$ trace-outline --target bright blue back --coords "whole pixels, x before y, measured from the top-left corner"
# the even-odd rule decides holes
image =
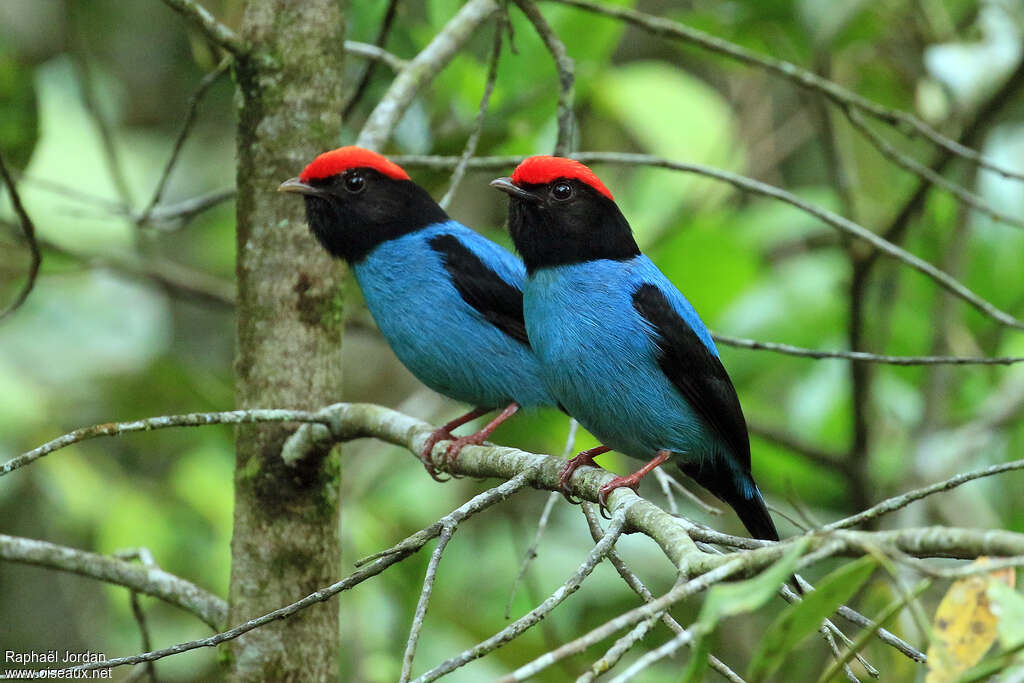
[[[421,381],[433,390],[457,400],[490,410],[515,401],[525,407],[554,404],[541,377],[539,364],[529,347],[511,338],[492,324],[462,299],[446,271],[440,256],[428,243],[431,238],[444,233],[455,236],[503,279],[521,289],[525,275],[521,262],[510,252],[457,222],[449,220],[380,244],[366,258],[354,265],[353,270],[369,309],[382,333],[401,362]]]
[[[651,335],[651,327],[633,306],[632,294],[640,284],[649,283],[658,287],[713,355],[718,355],[710,334],[691,305],[646,256],[641,255],[627,261],[597,260],[539,270],[527,278],[524,290],[524,311],[527,330],[534,351],[541,362],[548,389],[577,420],[600,441],[612,449],[647,461],[662,448],[697,458],[725,455],[729,452],[710,428],[706,427],[662,371],[657,362],[658,350]]]

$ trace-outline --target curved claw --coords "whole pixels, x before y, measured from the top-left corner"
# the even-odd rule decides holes
[[[444,477],[439,476],[436,468],[433,463],[431,456],[434,446],[440,441],[454,438],[448,430],[442,427],[432,431],[419,455],[419,456],[428,474],[436,481],[442,483],[450,480],[452,477]]]
[[[575,458],[570,460],[565,464],[560,472],[559,477],[558,490],[569,503],[575,505],[583,504],[581,499],[574,499],[568,485],[570,478],[579,465],[575,462]]]
[[[576,470],[580,467],[586,465],[593,466],[597,466],[593,459],[598,455],[608,452],[609,448],[603,445],[594,448],[582,451],[568,461],[560,471],[558,489],[570,504],[581,504],[583,500],[574,500],[568,486],[570,480]]]
[[[601,515],[606,519],[611,519],[609,510],[607,504],[607,498],[610,493],[619,488],[627,487],[637,492],[639,484],[639,480],[634,477],[634,474],[626,477],[616,477],[601,487],[599,491],[598,499]]]
[[[445,457],[446,466],[449,470],[450,476],[454,478],[461,478],[461,475],[457,475],[450,471],[462,449],[468,445],[481,445],[486,440],[486,436],[479,432],[452,440],[447,449]]]

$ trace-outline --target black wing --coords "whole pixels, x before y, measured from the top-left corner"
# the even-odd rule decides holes
[[[438,253],[460,296],[489,322],[516,341],[529,346],[523,314],[523,295],[520,289],[508,283],[489,267],[454,235],[442,234],[429,239],[429,246]]]
[[[729,448],[733,455],[748,473],[750,469],[750,448],[746,424],[739,401],[731,381],[721,361],[709,351],[694,331],[673,307],[660,289],[652,284],[643,284],[635,291],[632,298],[634,307],[652,326],[657,333],[656,340],[659,351],[658,363],[663,372],[693,409],[719,435]]]

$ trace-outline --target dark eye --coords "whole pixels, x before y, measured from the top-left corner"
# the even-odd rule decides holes
[[[574,192],[572,186],[566,182],[559,182],[554,184],[551,190],[551,194],[553,198],[559,201],[565,201],[571,198]]]
[[[344,180],[345,189],[349,192],[354,194],[362,191],[365,186],[365,180],[363,176],[357,173],[351,173],[346,176]]]

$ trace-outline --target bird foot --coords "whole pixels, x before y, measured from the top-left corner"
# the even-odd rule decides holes
[[[445,463],[451,477],[456,478],[461,478],[461,475],[456,475],[450,471],[457,459],[459,454],[464,447],[468,445],[482,445],[490,434],[482,430],[476,433],[454,439],[448,446],[445,457]]]
[[[598,500],[602,515],[608,518],[607,496],[616,489],[626,487],[631,489],[636,493],[642,476],[637,476],[637,472],[624,477],[616,477],[612,480],[601,487],[599,491]]]
[[[670,457],[672,451],[662,450],[657,453],[655,457],[634,473],[624,477],[616,477],[601,487],[599,491],[598,500],[602,516],[608,517],[607,497],[613,491],[619,488],[627,487],[636,492],[640,482],[643,478]]]
[[[453,439],[454,437],[446,427],[440,427],[431,433],[419,455],[428,474],[437,482],[447,482],[452,477],[441,477],[438,473],[432,460],[432,452],[435,445],[440,441]]]
[[[518,403],[513,402],[505,408],[483,428],[473,434],[455,439],[450,443],[446,452],[445,462],[451,476],[459,479],[459,475],[452,474],[451,469],[463,448],[468,445],[482,445],[499,425],[518,411],[520,407]]]
[[[558,490],[570,504],[580,504],[582,501],[573,498],[568,486],[569,481],[576,470],[582,466],[596,466],[594,461],[595,457],[606,452],[611,449],[605,446],[599,446],[592,449],[584,450],[568,461],[563,467],[559,476]]]

